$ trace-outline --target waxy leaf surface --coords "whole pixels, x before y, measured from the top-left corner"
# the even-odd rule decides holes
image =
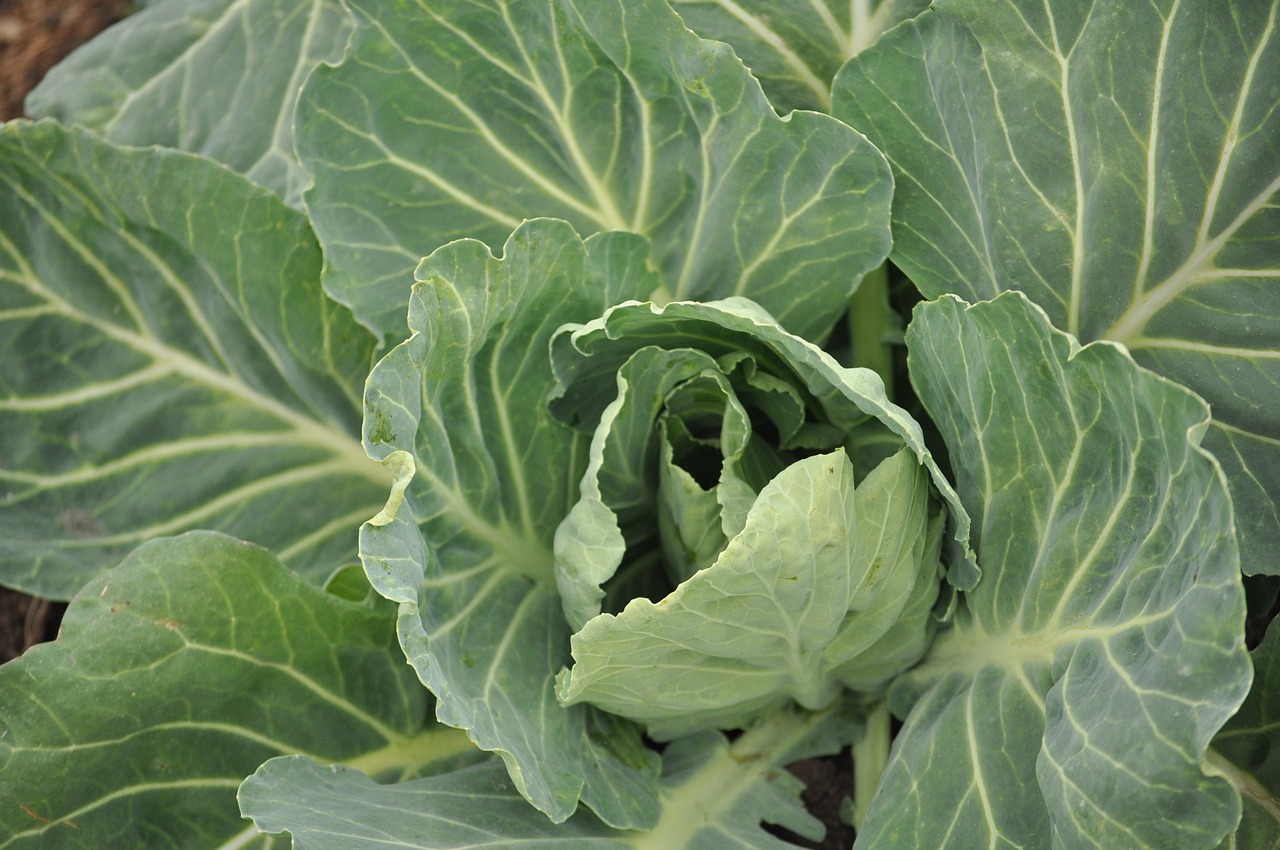
[[[660,790],[661,816],[651,830],[639,832],[612,829],[584,810],[559,825],[551,822],[517,794],[499,765],[481,765],[445,776],[380,787],[355,770],[322,767],[304,758],[286,757],[270,761],[244,783],[240,795],[242,809],[264,832],[290,832],[295,850],[374,850],[391,844],[422,850],[462,850],[498,847],[599,850],[792,850],[796,846],[760,828],[763,821],[816,841],[823,835],[823,826],[804,810],[799,798],[802,785],[784,766],[806,758],[834,753],[856,733],[851,721],[836,710],[822,713],[780,713],[730,743],[720,733],[706,732],[671,743],[664,753]]]
[[[339,0],[161,0],[112,27],[53,68],[26,100],[27,113],[36,118],[53,117],[64,123],[82,125],[121,145],[162,145],[200,153],[223,162],[299,207],[307,180],[293,152],[293,120],[297,97],[306,75],[319,63],[339,61],[353,25]]]
[[[906,718],[857,846],[878,847],[896,842],[929,848],[1213,848],[1234,828],[1241,811],[1239,794],[1205,759],[1209,743],[1249,690],[1250,666],[1243,642],[1244,600],[1230,506],[1219,467],[1198,444],[1210,418],[1203,402],[1183,388],[1136,366],[1120,347],[1101,342],[1081,348],[1020,293],[970,306],[950,296],[919,306],[907,335],[913,381],[948,447],[961,497],[971,516],[982,581],[960,599],[952,628],[940,634],[920,665],[899,679],[890,692],[890,706]]]
[[[1276,573],[1280,540],[1280,374],[1280,203],[1280,4],[1274,0],[1121,3],[1068,0],[939,0],[935,9],[898,28],[844,68],[836,82],[834,114],[868,135],[895,166],[894,260],[929,298],[949,291],[975,301],[1008,289],[1023,291],[1045,310],[1055,325],[1086,342],[1104,338],[1124,343],[1138,362],[1197,391],[1212,407],[1214,421],[1204,440],[1227,474],[1238,523],[1244,571]]]
[[[928,7],[928,0],[671,0],[671,4],[689,27],[701,36],[729,43],[759,81],[772,104],[782,115],[797,108],[830,112],[832,81],[843,62],[870,46],[882,32]]]
[[[419,258],[455,238],[474,237],[497,249],[521,220],[541,216],[565,218],[584,234],[605,230],[635,231],[653,238],[655,262],[665,275],[654,287],[663,300],[744,295],[763,304],[789,329],[817,339],[833,327],[861,275],[881,262],[890,247],[886,217],[893,184],[884,157],[855,132],[824,115],[801,112],[780,120],[753,79],[727,45],[697,38],[663,0],[497,0],[388,3],[348,0],[358,26],[341,66],[319,68],[309,79],[299,102],[298,151],[316,184],[304,197],[327,258],[326,288],[379,334],[401,339],[412,271]]]
[[[356,556],[356,527],[383,503],[388,475],[367,459],[358,442],[359,390],[372,354],[373,339],[319,289],[320,251],[303,217],[222,165],[183,152],[122,149],[50,123],[14,122],[0,130],[0,357],[6,365],[0,377],[0,582],[43,596],[68,599],[87,579],[147,539],[202,526],[271,547],[289,565],[317,582]]]
[[[1222,850],[1272,850],[1280,846],[1280,681],[1280,629],[1269,628],[1263,641],[1251,654],[1255,672],[1253,685],[1244,703],[1213,740],[1213,765],[1227,776],[1240,791],[1244,807],[1240,826],[1221,845]]]
[[[300,580],[263,549],[218,534],[194,532],[145,544],[121,564],[91,581],[69,607],[58,640],[36,647],[0,669],[0,835],[0,848],[102,848],[107,847],[264,848],[281,846],[243,821],[235,803],[237,786],[266,759],[292,752],[325,762],[343,761],[392,782],[450,768],[477,752],[460,732],[424,723],[429,697],[399,659],[394,640],[394,609],[343,602]]]
[[[644,748],[634,727],[585,706],[561,707],[554,696],[554,674],[568,662],[569,631],[554,584],[551,537],[575,497],[587,452],[587,438],[553,421],[545,402],[554,382],[548,355],[549,338],[562,323],[598,316],[608,305],[653,289],[647,241],[631,234],[605,234],[583,242],[565,222],[536,219],[513,232],[499,261],[481,241],[463,240],[440,249],[420,265],[408,315],[412,336],[380,361],[368,379],[364,439],[370,455],[399,470],[399,480],[385,511],[361,530],[361,554],[371,582],[384,596],[401,604],[400,641],[419,675],[438,697],[437,716],[446,724],[465,728],[480,747],[501,754],[520,793],[555,821],[568,819],[581,797],[603,820],[620,827],[650,827],[656,817],[657,756]]]

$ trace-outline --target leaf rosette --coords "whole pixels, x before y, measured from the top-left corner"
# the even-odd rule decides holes
[[[573,665],[557,678],[557,696],[567,704],[584,702],[646,724],[651,735],[665,740],[703,729],[741,727],[790,701],[815,710],[830,704],[845,688],[874,693],[923,654],[931,636],[942,571],[943,499],[954,496],[926,450],[916,421],[887,399],[880,377],[870,370],[844,368],[817,347],[784,331],[765,310],[742,298],[708,303],[622,303],[593,322],[563,326],[550,343],[557,384],[551,399],[552,414],[567,425],[593,434],[579,498],[557,530],[554,545],[556,580],[572,636]]]

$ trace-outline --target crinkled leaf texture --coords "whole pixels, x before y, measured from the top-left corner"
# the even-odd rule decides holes
[[[376,785],[361,773],[340,767],[324,767],[300,756],[270,760],[241,787],[242,811],[267,833],[290,832],[295,850],[373,850],[390,845],[425,850],[464,850],[471,848],[519,847],[578,850],[787,850],[796,846],[761,829],[761,823],[775,824],[814,841],[822,837],[824,827],[805,810],[799,799],[801,783],[783,768],[797,760],[836,753],[856,732],[848,717],[838,710],[819,713],[782,712],[730,743],[719,733],[703,733],[674,742],[664,751],[660,818],[651,830],[639,832],[612,829],[585,810],[558,825],[528,806],[498,764],[482,765],[435,778],[394,785]]]
[[[354,26],[339,0],[160,0],[114,26],[55,66],[26,99],[27,114],[84,126],[114,142],[129,145],[162,145],[200,153],[222,162],[299,207],[307,179],[294,154],[293,128],[296,100],[306,75],[321,62],[338,62]]]
[[[742,0],[670,0],[687,25],[702,36],[729,43],[759,81],[774,106],[782,115],[797,108],[830,112],[832,80],[843,63],[875,42],[882,32],[928,7],[928,0]]]
[[[396,657],[390,606],[344,603],[301,580],[264,549],[213,533],[196,532],[148,543],[88,584],[69,607],[57,641],[37,646],[0,669],[0,835],[3,848],[268,847],[275,843],[244,823],[235,806],[236,789],[265,759],[299,752],[324,762],[343,761],[386,779],[406,779],[453,767],[476,750],[459,731],[424,723],[428,696]]]
[[[726,44],[699,39],[662,0],[439,0],[396,3],[347,0],[358,24],[348,53],[339,67],[320,67],[309,77],[298,104],[297,149],[315,184],[304,197],[326,255],[326,288],[379,334],[402,339],[409,275],[421,256],[458,237],[476,237],[496,250],[521,220],[543,215],[567,219],[582,233],[621,229],[649,235],[664,278],[654,284],[666,299],[748,296],[767,306],[789,329],[817,338],[833,327],[861,275],[880,264],[890,247],[887,219],[893,180],[883,156],[860,135],[825,115],[804,112],[779,120],[755,81]]]
[[[0,292],[0,429],[0,582],[43,596],[68,599],[90,578],[147,539],[202,526],[267,546],[315,583],[355,557],[355,525],[374,514],[385,497],[388,475],[365,457],[359,442],[360,390],[373,349],[374,339],[319,289],[320,251],[305,219],[274,196],[210,160],[176,151],[125,149],[47,122],[13,122],[0,129]]]
[[[846,66],[836,81],[834,114],[867,134],[889,156],[895,171],[893,259],[929,298],[949,291],[975,301],[1012,288],[1027,293],[1059,327],[1085,341],[1107,339],[1124,343],[1138,363],[1193,389],[1211,404],[1214,420],[1204,440],[1226,471],[1237,519],[1246,573],[1280,571],[1280,511],[1275,484],[1280,478],[1280,285],[1280,3],[1275,0],[1116,2],[1063,0],[938,0],[937,9],[901,26]]]
[[[418,674],[438,697],[437,714],[441,722],[466,729],[479,746],[503,756],[517,790],[556,822],[570,817],[581,797],[605,821],[617,827],[651,827],[657,816],[657,758],[644,747],[634,726],[585,706],[561,707],[554,696],[554,675],[568,660],[569,631],[556,593],[551,550],[553,532],[571,504],[586,459],[588,438],[556,423],[546,409],[546,398],[555,383],[547,353],[551,334],[563,323],[596,317],[609,305],[654,288],[646,239],[626,233],[602,234],[583,242],[566,222],[537,219],[521,226],[508,238],[502,259],[495,259],[481,241],[463,240],[440,249],[420,264],[408,314],[412,336],[376,364],[366,387],[365,443],[370,455],[399,470],[399,480],[385,511],[361,530],[361,553],[369,578],[381,594],[399,603],[401,643]]]
[[[569,702],[585,701],[645,723],[651,735],[665,739],[708,727],[737,727],[792,698],[812,710],[829,703],[842,686],[876,689],[924,652],[938,586],[941,522],[930,524],[930,477],[958,509],[958,499],[925,449],[917,422],[887,399],[879,376],[866,369],[844,369],[814,345],[788,333],[754,302],[732,299],[712,303],[621,304],[586,325],[565,325],[551,342],[558,384],[551,402],[555,416],[594,435],[579,498],[555,534],[556,576],[573,639],[574,666],[560,681],[559,696]],[[854,496],[855,467],[869,485],[864,497]],[[957,511],[957,538],[966,540],[963,511]],[[872,646],[891,633],[894,647]],[[960,562],[957,582],[973,576]]]
[[[638,721],[657,739],[670,739],[708,728],[737,728],[792,701],[812,711],[832,704],[846,685],[865,691],[883,684],[922,655],[932,632],[931,610],[942,577],[938,557],[941,522],[929,533],[930,488],[927,474],[909,448],[877,466],[855,491],[853,468],[843,450],[802,459],[785,468],[762,489],[743,525],[712,566],[699,571],[658,602],[633,598],[618,615],[602,614],[572,636],[573,666],[558,677],[558,696],[565,703],[585,702]]]
[[[960,494],[972,517],[983,581],[961,597],[951,630],[940,633],[920,666],[901,677],[890,692],[890,706],[906,717],[857,845],[931,848],[1213,848],[1234,828],[1242,812],[1239,794],[1205,758],[1210,740],[1245,697],[1252,673],[1243,642],[1244,601],[1230,502],[1218,464],[1198,445],[1210,419],[1205,403],[1183,388],[1136,366],[1120,346],[1103,343],[1080,347],[1019,292],[970,306],[950,296],[919,306],[907,335],[912,379],[949,448]]]
[[[551,412],[566,425],[595,432],[580,495],[556,540],[557,576],[568,620],[577,629],[602,611],[603,587],[622,566],[627,547],[657,535],[658,506],[673,495],[656,473],[674,466],[661,450],[679,419],[696,428],[707,412],[706,390],[700,388],[686,415],[673,409],[674,392],[720,374],[719,384],[738,382],[736,391],[720,390],[720,466],[706,475],[718,476],[715,491],[723,542],[740,531],[758,490],[779,471],[789,452],[812,452],[848,444],[860,475],[905,445],[914,452],[949,510],[954,550],[949,577],[955,586],[970,587],[978,580],[968,547],[969,521],[957,495],[927,450],[918,422],[887,398],[881,379],[872,370],[843,368],[819,347],[783,329],[769,314],[750,301],[734,298],[710,303],[677,302],[661,306],[650,303],[619,304],[586,324],[564,326],[551,342],[557,384],[551,399]],[[661,425],[667,429],[666,441],[656,438]]]

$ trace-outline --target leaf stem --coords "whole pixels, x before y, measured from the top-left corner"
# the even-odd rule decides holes
[[[893,384],[894,371],[890,339],[895,326],[893,313],[889,303],[888,274],[887,265],[883,263],[866,275],[853,295],[848,313],[853,366],[868,368],[880,375],[890,402],[894,399]]]
[[[854,779],[854,825],[859,831],[869,811],[871,802],[888,762],[889,748],[889,714],[885,703],[879,702],[867,716],[864,736],[853,745]]]

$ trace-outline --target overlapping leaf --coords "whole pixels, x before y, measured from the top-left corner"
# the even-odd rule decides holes
[[[813,711],[830,705],[846,685],[868,691],[879,686],[923,655],[933,624],[929,613],[941,580],[937,556],[941,523],[928,532],[930,492],[927,474],[912,451],[904,448],[854,487],[853,467],[843,450],[799,460],[782,470],[762,490],[737,534],[712,565],[694,574],[658,602],[635,597],[617,614],[593,618],[571,639],[574,664],[557,679],[559,696],[565,703],[586,702],[644,723],[650,734],[663,741],[708,728],[740,728],[793,702]],[[877,646],[892,631],[892,645]]]
[[[26,109],[32,117],[53,117],[65,123],[83,125],[120,144],[141,145],[159,144],[204,154],[225,163],[299,207],[306,180],[294,154],[292,130],[296,99],[306,75],[319,63],[339,61],[352,29],[351,19],[337,0],[160,0],[115,26],[56,66],[26,100]]]
[[[974,521],[974,539],[984,579],[960,600],[952,630],[940,634],[920,666],[895,683],[889,702],[900,712],[913,703],[858,843],[876,848],[892,841],[928,848],[1214,848],[1240,818],[1240,796],[1205,760],[1210,740],[1246,696],[1251,673],[1243,642],[1244,599],[1229,501],[1218,465],[1197,444],[1209,421],[1206,405],[1187,390],[1137,367],[1119,347],[1102,343],[1080,348],[1018,292],[970,307],[950,296],[919,307],[907,335],[913,379],[950,450],[962,499]]]
[[[267,847],[279,844],[245,823],[236,808],[235,790],[265,759],[300,752],[320,761],[346,761],[382,778],[405,779],[453,766],[475,750],[461,733],[425,723],[426,693],[397,658],[390,607],[345,603],[301,581],[265,550],[213,533],[194,533],[148,544],[89,584],[68,609],[58,641],[40,646],[0,669],[0,835],[2,848],[205,847]]]
[[[796,109],[831,111],[831,84],[839,68],[846,60],[870,46],[882,32],[928,7],[926,0],[756,0],[670,0],[687,25],[700,35],[729,43],[761,83],[771,102],[781,114]]]
[[[587,453],[587,437],[556,424],[545,407],[554,379],[547,353],[551,335],[563,322],[587,320],[613,303],[653,289],[646,240],[627,234],[605,234],[583,242],[565,222],[536,220],[514,231],[499,261],[478,241],[464,240],[440,249],[419,266],[408,319],[413,335],[381,360],[370,375],[366,398],[365,443],[370,455],[400,470],[400,483],[385,511],[362,529],[361,552],[370,580],[383,595],[401,604],[400,641],[420,677],[438,696],[437,716],[445,723],[465,728],[480,746],[503,756],[518,791],[556,822],[571,816],[581,796],[606,822],[619,827],[649,827],[656,816],[656,756],[644,749],[634,728],[586,707],[561,708],[554,695],[554,675],[568,660],[569,629],[562,614],[553,576],[551,536],[574,498]]]
[[[791,330],[816,339],[832,327],[860,276],[879,263],[889,248],[885,220],[892,182],[882,156],[859,135],[824,115],[799,113],[780,121],[743,65],[726,45],[696,38],[662,0],[500,0],[387,3],[350,0],[358,24],[350,52],[338,68],[321,67],[310,77],[300,101],[297,145],[302,160],[316,180],[305,200],[327,256],[326,288],[378,333],[401,336],[411,272],[420,257],[454,238],[475,237],[496,249],[522,219],[543,215],[567,219],[582,233],[621,228],[651,236],[664,298],[712,298],[740,294],[758,300]]]
[[[651,303],[618,304],[588,323],[562,327],[552,341],[551,356],[557,382],[549,405],[558,420],[579,429],[594,429],[619,393],[619,381],[632,380],[624,366],[643,349],[657,346],[679,355],[643,368],[675,375],[701,360],[723,358],[728,362],[750,362],[761,378],[755,397],[779,393],[780,398],[759,403],[795,407],[791,414],[777,413],[771,430],[809,449],[847,443],[860,475],[905,445],[911,448],[949,509],[953,552],[948,577],[955,586],[971,588],[978,578],[969,547],[969,520],[955,492],[926,447],[920,424],[904,409],[890,401],[880,378],[868,369],[845,368],[818,346],[785,330],[760,306],[739,298],[708,303],[678,302],[659,307]],[[598,490],[611,490],[610,500],[619,515],[651,514],[658,495],[648,467],[656,464],[651,437],[662,397],[670,390],[650,378],[644,380],[637,403],[619,402],[611,415],[627,415],[609,426],[619,431],[593,448],[592,470]],[[618,531],[604,533],[603,506],[579,505],[587,532],[585,548],[573,555],[568,545],[557,552],[565,608],[575,628],[600,611],[600,587],[620,565],[624,546]],[[755,496],[749,488],[734,498],[743,518]],[[582,504],[595,500],[588,488],[583,488]],[[805,428],[825,429],[828,433],[805,434]],[[569,527],[561,530],[568,542],[573,536]],[[782,389],[795,393],[788,402]]]
[[[824,827],[805,811],[798,798],[801,784],[782,768],[797,760],[836,752],[855,733],[851,723],[837,711],[814,714],[782,713],[730,743],[716,732],[677,740],[666,749],[661,787],[662,816],[652,830],[630,833],[610,828],[584,810],[560,825],[551,823],[514,792],[499,766],[487,764],[445,776],[392,786],[378,786],[353,770],[324,768],[298,756],[271,760],[244,784],[240,796],[242,809],[264,832],[290,832],[296,850],[371,850],[393,845],[432,850],[520,846],[590,850],[786,850],[795,846],[761,829],[762,822],[784,827],[799,836],[821,839]]]
[[[6,364],[0,379],[0,581],[46,597],[68,598],[91,576],[149,538],[202,526],[271,546],[286,562],[317,581],[355,555],[355,525],[375,512],[385,497],[386,474],[366,458],[357,440],[360,388],[374,342],[319,286],[320,252],[304,219],[272,195],[215,163],[179,152],[123,150],[49,122],[19,123],[0,132],[0,359]]]
[[[1224,773],[1240,791],[1244,806],[1240,827],[1220,845],[1223,850],[1273,850],[1280,845],[1280,736],[1280,689],[1277,685],[1280,665],[1280,629],[1270,628],[1261,644],[1251,654],[1255,670],[1255,678],[1248,697],[1237,714],[1230,719],[1213,741],[1213,766]]]
[[[834,114],[866,133],[889,157],[895,168],[894,259],[929,298],[948,291],[976,300],[1010,288],[1025,291],[1062,328],[1084,340],[1109,339],[1126,344],[1138,362],[1194,389],[1213,406],[1214,423],[1204,442],[1227,472],[1239,525],[1246,572],[1275,572],[1280,541],[1280,356],[1280,285],[1280,3],[1270,1],[1133,3],[1020,0],[938,0],[937,8],[898,29],[845,67],[836,83]]]

